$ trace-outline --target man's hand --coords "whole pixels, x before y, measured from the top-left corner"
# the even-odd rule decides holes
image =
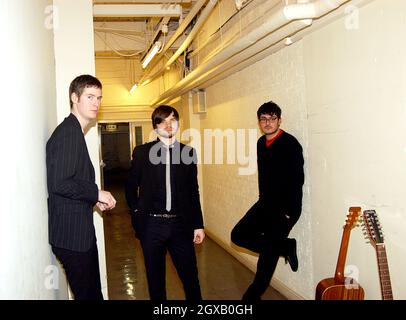
[[[99,190],[99,194],[98,199],[97,206],[101,211],[110,210],[114,208],[116,204],[116,200],[115,199],[110,192],[102,190]]]
[[[201,244],[203,241],[205,237],[205,234],[203,229],[195,229],[194,232],[194,237],[193,242],[196,244]]]
[[[99,210],[103,212],[104,211],[108,209],[106,209],[107,207],[104,203],[98,202],[97,202],[96,205],[99,209]]]

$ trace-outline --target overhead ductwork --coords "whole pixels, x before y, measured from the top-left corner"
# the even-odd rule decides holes
[[[217,3],[217,0],[210,0],[206,6],[203,10],[198,19],[198,20],[191,31],[187,37],[178,49],[165,64],[162,68],[161,68],[155,73],[142,82],[141,81],[141,85],[145,85],[158,77],[168,69],[176,60],[188,47],[195,37],[207,18],[210,14]]]
[[[225,71],[252,57],[285,39],[286,37],[294,34],[310,25],[312,20],[328,14],[350,0],[319,0],[309,3],[302,3],[286,5],[281,4],[264,13],[262,20],[264,21],[252,29],[246,31],[244,35],[239,38],[223,50],[219,52],[207,61],[200,65],[187,76],[152,102],[152,106],[164,103],[173,99],[181,95]]]

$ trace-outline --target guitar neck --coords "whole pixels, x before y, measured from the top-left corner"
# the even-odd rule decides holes
[[[339,254],[336,267],[334,279],[335,279],[336,283],[343,283],[345,279],[344,274],[344,269],[345,265],[348,246],[350,235],[350,229],[344,227],[340,248]]]
[[[384,244],[377,244],[376,249],[378,265],[379,274],[380,278],[381,290],[383,300],[393,300],[392,290],[388,264],[385,246]]]

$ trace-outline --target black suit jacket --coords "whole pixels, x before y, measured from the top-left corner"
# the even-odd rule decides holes
[[[50,244],[54,246],[80,252],[88,251],[96,242],[95,231],[93,221],[93,206],[98,202],[98,187],[95,182],[95,175],[94,168],[91,162],[81,126],[76,116],[70,114],[54,131],[47,143],[46,148],[47,181],[48,189],[49,238]]]
[[[131,211],[133,225],[138,236],[141,236],[146,217],[149,213],[153,213],[153,195],[159,184],[166,183],[158,178],[158,159],[154,157],[157,153],[160,142],[157,140],[152,142],[135,147],[133,152],[131,169],[128,180],[126,184],[126,198]],[[173,154],[175,153],[179,155],[178,161],[172,159],[174,166],[173,172],[176,191],[177,215],[181,216],[186,226],[190,230],[199,229],[203,228],[203,220],[199,194],[199,190],[197,178],[197,168],[196,164],[197,160],[195,149],[175,141]]]

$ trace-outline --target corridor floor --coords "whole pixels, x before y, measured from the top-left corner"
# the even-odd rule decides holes
[[[145,300],[149,299],[143,258],[139,240],[135,238],[125,200],[122,175],[110,175],[105,177],[105,189],[112,192],[117,201],[117,207],[104,215],[104,227],[107,269],[108,285],[108,295],[110,300]],[[247,268],[207,236],[202,245],[196,246],[199,275],[203,299],[208,300],[240,300],[242,295],[252,280],[254,275],[252,271]],[[167,281],[167,296],[169,300],[184,300],[184,295],[182,286],[171,260],[168,254],[166,275]],[[263,300],[286,300],[286,298],[273,288],[269,287],[263,296]]]

